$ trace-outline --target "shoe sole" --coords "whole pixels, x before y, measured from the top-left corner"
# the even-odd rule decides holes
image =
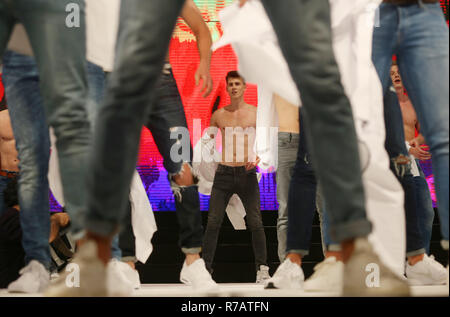
[[[447,281],[435,282],[437,281],[429,280],[429,279],[425,281],[421,280],[408,278],[407,281],[409,285],[414,286],[431,286],[442,285],[446,285],[447,283]]]

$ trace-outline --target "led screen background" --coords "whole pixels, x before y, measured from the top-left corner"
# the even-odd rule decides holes
[[[229,101],[225,88],[225,76],[228,71],[236,69],[237,61],[231,47],[222,48],[213,54],[211,67],[211,71],[214,82],[214,89],[210,96],[205,99],[201,97],[198,87],[195,87],[194,74],[199,62],[199,56],[197,51],[195,38],[185,23],[180,19],[177,23],[170,46],[170,60],[184,106],[189,128],[192,133],[193,119],[200,119],[202,123],[202,128],[207,128],[213,110],[225,106]],[[175,205],[167,177],[167,173],[163,167],[162,159],[148,130],[144,128],[142,132],[140,152],[137,164],[137,169],[142,179],[154,211],[175,211]],[[194,0],[201,12],[211,31],[214,42],[222,35],[222,29],[218,19],[218,12],[226,6],[231,4],[234,0]],[[261,203],[261,210],[277,210],[278,206],[276,198],[276,182],[274,173],[265,173],[260,181]],[[431,167],[431,161],[421,162],[432,194],[433,201],[435,202],[434,182]],[[257,86],[249,85],[245,97],[247,103],[257,105]],[[200,194],[201,210],[208,210],[209,197]],[[442,0],[441,5],[448,18],[448,0]],[[56,210],[60,208],[51,197],[51,209]],[[198,141],[192,140],[194,144]]]

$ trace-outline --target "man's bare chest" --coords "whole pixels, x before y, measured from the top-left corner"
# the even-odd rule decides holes
[[[227,128],[235,128],[233,129],[240,128],[245,130],[247,129],[256,127],[256,120],[255,116],[251,116],[247,114],[242,114],[236,113],[238,114],[232,113],[226,113],[220,117],[217,121],[218,125],[219,126],[221,130],[225,130]]]

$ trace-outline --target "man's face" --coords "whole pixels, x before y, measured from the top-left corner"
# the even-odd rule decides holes
[[[241,98],[244,94],[246,87],[246,86],[242,79],[238,78],[229,78],[227,84],[227,91],[229,95],[232,99],[237,98]]]
[[[391,68],[391,78],[395,89],[402,89],[403,87],[402,81],[401,78],[398,67],[397,65],[393,65]]]

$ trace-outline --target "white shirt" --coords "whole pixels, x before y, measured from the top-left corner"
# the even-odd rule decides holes
[[[103,68],[104,71],[109,72],[113,71],[115,52],[115,48],[119,24],[120,0],[86,0],[86,14],[87,36],[87,60]]]

